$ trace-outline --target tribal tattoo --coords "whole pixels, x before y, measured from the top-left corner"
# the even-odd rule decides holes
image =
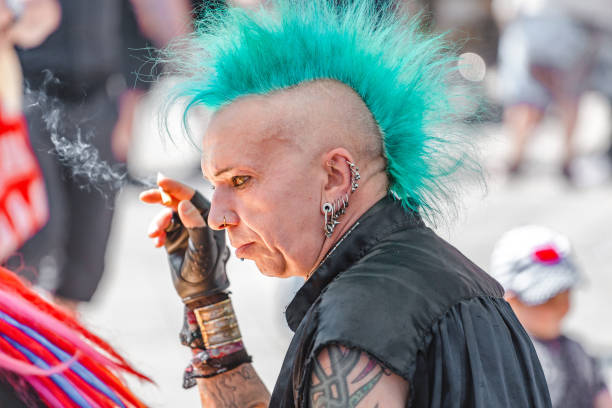
[[[326,348],[329,358],[330,368],[326,371],[322,366],[318,358],[314,360],[311,385],[309,395],[311,408],[355,408],[367,396],[381,379],[383,375],[392,375],[372,358],[360,350],[350,349],[336,345],[331,345]],[[356,369],[365,358],[368,363],[360,370]]]

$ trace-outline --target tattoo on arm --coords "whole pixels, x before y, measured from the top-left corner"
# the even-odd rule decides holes
[[[356,407],[380,381],[383,375],[387,376],[392,375],[366,353],[359,350],[351,349],[336,345],[330,345],[321,353],[319,358],[314,360],[311,383],[309,394],[311,408],[337,408]],[[329,358],[329,367],[323,367],[320,361],[321,355],[326,351]]]
[[[235,369],[211,378],[199,380],[202,400],[204,407],[225,408],[244,408],[267,407],[269,400],[269,394],[256,372],[250,364],[245,364]]]

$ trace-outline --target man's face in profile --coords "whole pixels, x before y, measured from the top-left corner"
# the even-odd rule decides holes
[[[299,141],[302,137],[297,133],[307,131],[297,120],[294,109],[284,96],[250,96],[236,101],[216,112],[203,139],[202,171],[214,186],[211,209],[208,221],[212,228],[221,228],[225,221],[231,245],[236,248],[236,257],[254,260],[262,274],[278,277],[304,276],[313,268],[324,241],[322,214],[320,208],[321,192],[326,176],[313,151]]]

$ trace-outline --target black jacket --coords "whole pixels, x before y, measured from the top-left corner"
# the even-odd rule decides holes
[[[308,407],[308,390],[312,361],[323,348],[330,344],[339,344],[364,350],[389,369],[410,383],[410,407],[491,407],[536,408],[551,406],[545,379],[531,341],[506,302],[502,299],[503,290],[498,283],[424,225],[419,216],[402,208],[399,202],[387,197],[368,210],[345,236],[298,292],[286,312],[287,321],[295,334],[288,351],[273,393],[270,408]]]

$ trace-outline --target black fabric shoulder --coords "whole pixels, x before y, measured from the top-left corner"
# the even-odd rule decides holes
[[[479,407],[551,407],[544,376],[531,341],[507,303],[502,299],[503,291],[499,284],[450,245],[425,227],[407,233],[399,232],[380,242],[346,271],[342,272],[326,287],[317,303],[318,326],[311,349],[311,358],[329,344],[340,344],[365,351],[389,369],[411,383],[411,407]]]
[[[377,245],[349,269],[341,273],[323,292],[319,307],[320,319],[315,349],[324,344],[350,339],[350,345],[366,350],[396,373],[407,379],[411,378],[416,354],[426,347],[433,324],[461,300],[481,296],[500,297],[504,294],[499,284],[455,249],[425,227],[408,233],[401,231],[397,237],[393,234]],[[371,344],[377,344],[376,349],[370,349]]]
[[[476,298],[460,302],[446,313],[432,328],[431,339],[427,348],[418,353],[413,380],[412,407],[477,408],[500,407],[527,408],[547,408],[552,407],[544,375],[532,343],[508,304],[503,299],[491,298]]]
[[[378,341],[367,346],[361,345],[358,339],[341,334],[338,340],[318,338],[314,350],[313,356],[329,344],[338,344],[361,349],[374,357],[389,369],[402,376],[410,383],[410,399],[408,407],[419,408],[479,408],[502,407],[525,408],[552,408],[544,375],[531,341],[509,306],[502,298],[476,297],[461,301],[451,308],[433,324],[428,333],[424,333],[418,350],[415,354],[399,351],[409,344],[402,344],[403,326],[392,332],[378,333]],[[391,354],[385,353],[388,348],[396,350]],[[369,320],[360,323],[366,325],[373,323]],[[398,361],[405,365],[399,367]]]

